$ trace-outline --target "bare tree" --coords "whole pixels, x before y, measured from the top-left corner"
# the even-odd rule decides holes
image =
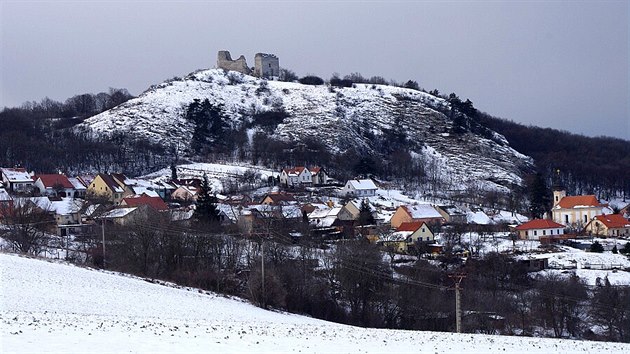
[[[46,246],[49,239],[48,231],[54,223],[53,219],[50,215],[47,210],[40,208],[31,201],[27,199],[19,199],[12,208],[7,208],[3,211],[5,228],[0,229],[0,232],[5,239],[11,243],[12,247],[15,251],[23,253],[38,254]]]

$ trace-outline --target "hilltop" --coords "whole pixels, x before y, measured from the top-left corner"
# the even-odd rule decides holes
[[[267,81],[234,72],[211,69],[196,71],[182,78],[175,78],[153,86],[137,97],[109,110],[89,118],[75,128],[96,137],[110,136],[115,133],[122,133],[178,151],[180,155],[192,157],[195,153],[190,145],[196,125],[185,117],[188,106],[195,100],[208,100],[213,106],[220,107],[224,122],[232,132],[236,133],[223,137],[239,156],[252,156],[270,165],[317,163],[325,163],[339,170],[357,165],[359,160],[369,157],[373,165],[383,166],[391,177],[404,177],[403,168],[416,165],[415,173],[442,184],[442,189],[463,190],[471,187],[506,192],[515,187],[523,185],[523,174],[533,169],[533,160],[511,148],[507,140],[501,135],[484,127],[462,114],[453,117],[451,106],[447,100],[418,90],[384,85],[355,84],[350,87],[334,87],[327,85],[306,85],[294,82]],[[270,150],[277,143],[277,151]]]

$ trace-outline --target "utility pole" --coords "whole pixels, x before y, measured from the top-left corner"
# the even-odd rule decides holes
[[[266,308],[265,286],[265,276],[264,259],[265,261],[264,252],[264,238],[265,237],[261,238],[261,274],[262,278],[261,282],[262,286],[262,308]]]
[[[456,307],[456,333],[461,333],[461,295],[460,293],[461,289],[460,284],[463,278],[467,276],[463,273],[457,273],[453,274],[449,274],[448,277],[455,280]]]
[[[101,219],[102,231],[102,245],[103,263],[103,268],[107,267],[106,266],[105,259],[105,220],[103,219]]]

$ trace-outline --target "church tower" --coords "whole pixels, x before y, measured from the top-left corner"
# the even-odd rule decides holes
[[[560,180],[560,170],[558,169],[554,175],[553,182],[553,206],[555,207],[566,195],[566,191],[562,184]]]

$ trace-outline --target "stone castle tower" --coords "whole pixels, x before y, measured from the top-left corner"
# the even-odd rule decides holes
[[[253,69],[253,75],[262,78],[270,78],[279,76],[280,69],[279,66],[279,61],[278,57],[272,54],[262,53],[257,53],[255,56],[255,65]],[[217,59],[217,68],[218,68],[230,71],[236,71],[248,75],[252,75],[252,70],[248,66],[245,58],[242,54],[236,61],[232,59],[229,51],[223,50],[218,52]]]
[[[279,76],[279,58],[272,54],[260,53],[255,54],[255,64],[254,75],[258,77],[264,78],[268,78],[275,77]]]

